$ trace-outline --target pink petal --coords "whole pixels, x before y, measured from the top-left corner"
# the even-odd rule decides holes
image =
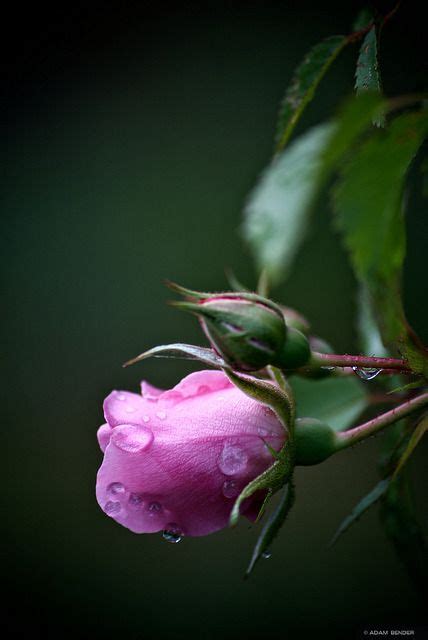
[[[157,388],[144,380],[141,383],[141,394],[145,399],[150,400],[155,400],[165,391]]]
[[[108,444],[109,444],[112,433],[112,430],[109,424],[104,424],[98,429],[97,434],[98,442],[101,449],[104,452]]]
[[[139,395],[134,393],[123,391],[113,391],[105,400],[103,405],[105,418],[112,428],[122,424],[141,424],[143,421],[143,417],[147,412],[147,402]]]
[[[171,404],[189,398],[200,396],[224,389],[229,388],[233,386],[225,374],[221,371],[202,370],[192,373],[187,376],[171,389],[166,391],[159,397],[162,401],[166,400]]]

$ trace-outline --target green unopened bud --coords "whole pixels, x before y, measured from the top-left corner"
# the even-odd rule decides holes
[[[302,367],[309,362],[311,355],[311,350],[308,340],[305,335],[298,330],[289,326],[286,338],[280,351],[278,352],[276,360],[274,364],[283,369],[294,369]]]
[[[260,369],[272,363],[285,341],[287,331],[285,323],[280,314],[271,307],[263,303],[242,299],[224,297],[205,300],[198,305],[198,311],[203,329],[212,345],[233,368],[244,371],[252,371]]]
[[[180,308],[191,312],[198,316],[204,331],[212,346],[233,369],[240,371],[255,371],[261,369],[274,362],[285,344],[287,333],[287,327],[281,309],[273,302],[256,294],[244,292],[238,293],[202,294],[181,289],[175,288],[188,297],[197,298],[197,302],[179,302],[174,304]]]
[[[295,440],[295,448],[296,464],[305,466],[319,464],[332,455],[338,450],[339,440],[335,431],[327,424],[313,418],[302,418],[296,420],[294,436]]]

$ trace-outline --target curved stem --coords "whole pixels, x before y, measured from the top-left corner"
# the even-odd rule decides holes
[[[407,401],[387,412],[380,415],[375,418],[352,429],[344,432],[337,433],[337,450],[341,450],[358,443],[376,433],[385,427],[405,417],[423,407],[428,405],[428,391]]]
[[[342,367],[354,367],[363,368],[392,369],[407,373],[412,373],[406,361],[401,359],[376,357],[356,355],[341,355],[312,352],[312,356],[310,364],[319,367],[327,367],[331,366]]]

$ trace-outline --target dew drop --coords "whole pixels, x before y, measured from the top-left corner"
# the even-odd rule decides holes
[[[150,516],[152,517],[157,516],[161,514],[163,510],[162,506],[159,502],[155,501],[152,502],[147,505],[147,512],[148,510]]]
[[[272,554],[271,551],[267,550],[266,550],[261,554],[262,558],[267,559],[271,558]]]
[[[143,418],[143,422],[148,423],[150,421],[150,417],[148,415],[144,415]]]
[[[361,368],[354,366],[352,368],[355,373],[360,379],[364,381],[368,381],[372,380],[378,376],[381,373],[382,369],[374,368]]]
[[[245,470],[248,460],[248,456],[240,447],[226,443],[221,453],[218,464],[221,471],[226,475],[235,475],[240,473]]]
[[[113,431],[112,437],[111,439],[118,448],[129,453],[136,453],[147,449],[151,444],[153,440],[153,434],[151,430],[146,427],[129,425],[123,425],[116,427]]]
[[[167,416],[165,412],[163,411],[158,411],[160,412],[156,412],[158,413],[156,414],[159,419],[164,420],[165,420]]]
[[[112,482],[107,488],[107,492],[113,495],[123,494],[126,491],[125,487],[122,483],[118,482]]]
[[[116,501],[109,501],[105,504],[104,509],[105,513],[110,516],[113,516],[119,513],[121,509],[121,505],[120,502]]]
[[[227,498],[233,498],[239,495],[240,491],[238,484],[233,480],[226,480],[223,485],[222,488],[223,495]]]
[[[260,436],[264,437],[268,435],[269,435],[269,431],[265,428],[261,427],[259,427],[257,431]]]
[[[138,509],[142,507],[143,505],[143,496],[137,493],[131,493],[129,497],[128,503],[131,508],[134,509]]]
[[[181,541],[183,534],[181,528],[175,523],[169,523],[166,528],[163,532],[163,538],[167,541],[171,543],[177,543]]]

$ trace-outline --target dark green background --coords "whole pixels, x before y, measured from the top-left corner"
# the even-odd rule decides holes
[[[102,401],[112,388],[136,389],[142,376],[167,389],[193,368],[181,362],[153,361],[123,371],[120,363],[152,345],[177,341],[204,343],[195,322],[164,305],[171,295],[161,284],[168,277],[190,287],[216,290],[225,287],[224,266],[232,267],[241,280],[253,285],[256,275],[238,232],[243,201],[270,156],[277,107],[292,70],[309,47],[327,35],[348,32],[359,3],[257,3],[167,7],[160,4],[150,10],[139,3],[47,6],[10,14],[3,27],[12,38],[2,62],[6,72],[2,86],[4,188],[2,197],[4,361],[6,374],[3,386],[4,505],[2,515],[5,583],[9,596],[3,622],[10,635],[32,632],[37,637],[55,636],[139,638],[316,638],[325,629],[329,638],[354,638],[365,625],[423,622],[422,606],[380,528],[375,509],[331,550],[326,545],[339,522],[376,481],[375,464],[380,438],[317,467],[297,471],[297,503],[268,561],[260,565],[250,582],[241,578],[258,531],[244,522],[236,529],[170,546],[158,535],[137,536],[103,515],[94,498],[95,475],[102,459],[94,434],[102,419]],[[289,281],[274,295],[310,316],[314,329],[343,352],[357,349],[354,330],[354,281],[336,235],[329,229],[327,201],[323,199]],[[380,55],[387,95],[421,90],[424,71],[421,17],[414,16],[414,8],[404,7],[384,30]],[[406,306],[411,321],[426,338],[426,224],[414,188],[410,191],[409,252],[405,275]],[[336,64],[304,118],[301,129],[328,116],[352,88],[356,49],[349,49]],[[423,462],[426,443],[411,462],[419,508],[423,508],[428,477]]]

